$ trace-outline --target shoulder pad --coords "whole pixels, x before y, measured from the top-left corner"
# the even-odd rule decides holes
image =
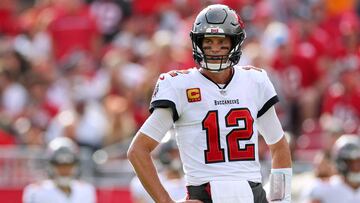
[[[263,72],[263,69],[253,66],[249,65],[245,66],[241,66],[242,69],[247,70],[253,70],[261,72]]]
[[[166,74],[168,74],[172,77],[175,77],[179,75],[182,75],[190,73],[190,71],[188,70],[171,70],[173,71],[170,71]]]
[[[164,73],[160,74],[159,78],[158,78],[159,80],[163,80],[167,78],[177,78],[175,77],[185,75],[190,73],[190,72],[189,68],[188,70],[172,70],[166,73]]]

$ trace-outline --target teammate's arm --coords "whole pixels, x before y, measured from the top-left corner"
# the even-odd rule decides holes
[[[173,203],[173,201],[168,193],[162,185],[159,178],[154,164],[151,157],[151,153],[159,143],[159,142],[164,135],[173,125],[171,109],[155,109],[154,111],[141,128],[136,135],[133,140],[130,146],[127,154],[129,160],[133,166],[136,173],[139,179],[146,190],[148,192],[155,202],[163,203]],[[201,201],[193,200],[188,200],[184,202],[193,203],[201,203]]]

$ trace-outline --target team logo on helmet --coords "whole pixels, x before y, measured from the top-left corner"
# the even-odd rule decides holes
[[[212,27],[214,28],[208,28],[206,31],[206,33],[224,33],[224,30],[220,28],[216,27]]]

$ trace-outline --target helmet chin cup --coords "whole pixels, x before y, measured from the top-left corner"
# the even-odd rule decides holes
[[[222,71],[230,67],[231,67],[231,63],[232,62],[228,61],[225,63],[211,63],[201,62],[200,64],[201,68],[208,70],[211,72],[216,72],[214,73]]]
[[[360,184],[360,172],[350,172],[347,174],[347,178],[349,182],[356,184]]]
[[[58,176],[54,178],[54,180],[55,184],[61,187],[70,187],[71,185],[72,180],[73,178],[69,176]]]

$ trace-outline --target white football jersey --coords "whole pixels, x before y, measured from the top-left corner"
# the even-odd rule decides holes
[[[264,70],[249,66],[235,66],[232,77],[228,84],[220,86],[202,74],[195,68],[184,71],[174,71],[160,75],[154,90],[150,108],[151,113],[155,108],[163,108],[170,107],[173,112],[175,134],[184,168],[185,176],[188,185],[198,185],[215,180],[247,180],[257,182],[261,182],[260,166],[258,158],[258,144],[256,120],[279,100],[273,86]],[[158,141],[162,138],[152,137]]]
[[[57,187],[52,180],[47,180],[31,184],[25,187],[23,194],[23,202],[26,203],[85,203],[96,203],[96,191],[94,187],[90,184],[85,182],[74,180],[71,185],[71,194],[68,196]]]
[[[306,201],[309,200],[320,200],[321,203],[359,203],[360,201],[360,188],[359,188],[355,190],[343,182],[343,180],[338,176],[332,176],[329,182],[315,185],[305,194],[305,197]]]

